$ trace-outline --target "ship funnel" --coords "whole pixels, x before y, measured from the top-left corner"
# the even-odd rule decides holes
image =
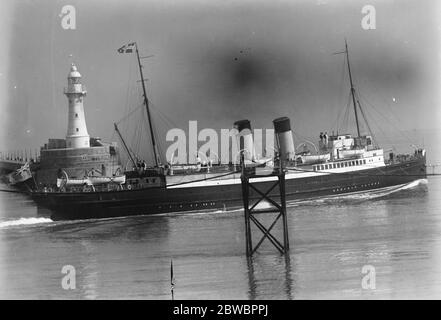
[[[252,133],[251,129],[251,125],[249,120],[239,120],[234,123],[234,127],[238,132],[238,140],[239,150],[242,150],[244,155],[244,159],[250,161],[254,160],[254,145]]]
[[[290,120],[286,117],[281,117],[274,120],[273,119],[273,123],[276,135],[276,138],[279,150],[280,158],[282,161],[291,160],[295,159],[295,151],[292,133],[290,125]]]

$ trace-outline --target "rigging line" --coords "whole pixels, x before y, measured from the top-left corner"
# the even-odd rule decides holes
[[[378,141],[376,137],[371,129],[370,125],[369,124],[368,120],[366,116],[363,107],[362,109],[360,103],[358,94],[357,92],[357,101],[359,105],[359,108],[361,112],[363,118],[365,122],[365,124],[369,132],[378,147]]]
[[[164,119],[158,115],[159,120],[160,120],[165,123],[165,128],[169,127],[172,128],[173,128],[172,126],[168,125]],[[162,139],[157,143],[159,143],[159,147],[162,148],[162,152],[164,147],[163,143],[165,140],[166,139]],[[167,133],[165,133],[161,131],[161,135],[162,137],[166,137]],[[158,129],[158,134],[160,133]]]
[[[150,101],[151,105],[156,112],[160,115],[168,122],[172,125],[173,128],[177,128],[177,126],[173,121],[172,119],[168,117],[165,113],[161,111],[161,109],[156,107],[156,104],[155,104]]]
[[[360,93],[360,97],[376,112],[388,123],[391,125],[401,133],[409,140],[407,141],[415,142],[406,132],[406,131],[399,128],[394,122],[389,119],[374,106],[364,95]],[[399,118],[396,118],[397,122],[401,122],[397,119]]]
[[[350,91],[348,94],[346,107],[345,107],[341,126],[343,130],[343,132],[349,132],[349,127],[348,123],[349,123],[350,106],[352,97]],[[340,124],[338,127],[339,130],[340,126]]]
[[[137,111],[142,107],[144,106],[140,105],[138,106],[130,112],[127,114],[117,122],[115,123],[118,125],[123,121],[127,120],[131,115]]]
[[[161,160],[161,156],[163,151],[162,144],[162,143],[158,137],[158,133],[156,129],[156,125],[155,121],[152,121],[151,124],[152,128],[152,132],[154,136],[156,144],[156,148],[158,153],[157,157],[158,155],[159,160]],[[148,126],[148,120],[146,112],[143,111],[144,124],[145,122]],[[154,154],[149,153],[153,158],[153,162],[156,162]],[[152,133],[145,132],[145,136],[149,135]],[[149,113],[152,117],[153,120],[153,113]],[[150,101],[149,99],[149,106],[151,106]],[[143,129],[145,129],[145,126],[143,126]],[[153,144],[152,147],[153,149]]]
[[[157,152],[158,152],[157,157],[159,159],[155,159],[160,163],[158,164],[162,164],[162,153],[163,151],[161,139],[159,139],[158,132],[156,127],[156,123],[152,123],[152,127],[153,127],[156,144]]]
[[[364,109],[360,108],[361,111],[364,119],[365,119],[366,124],[373,138],[377,144],[378,146],[379,141],[374,133],[371,129],[368,121],[367,116],[364,112]],[[383,130],[381,125],[377,124],[377,123],[375,120],[374,123],[379,130],[383,135],[386,139],[388,136],[384,130]],[[389,120],[386,118],[372,105],[372,107],[374,110],[376,112],[382,117],[386,119],[387,122]],[[357,92],[357,96],[361,99],[360,100],[366,101],[370,104],[364,96],[362,100],[361,93]],[[399,128],[398,131],[400,131]]]
[[[414,141],[408,137],[404,134],[404,138],[400,136],[398,139],[392,136],[391,135],[390,133],[386,133],[386,132],[379,123],[381,122],[379,121],[378,125],[375,121],[376,125],[376,126],[382,134],[384,138],[383,140],[393,144],[400,143],[404,143],[408,144],[409,143]],[[373,109],[380,117],[380,119],[383,118],[382,114],[378,112],[379,111],[374,108]],[[402,131],[397,128],[396,128],[398,133],[400,133]],[[396,126],[394,125],[393,125],[394,127]]]
[[[373,103],[371,103],[360,91],[359,94],[360,98],[361,98],[375,110],[378,114],[379,115],[385,120],[389,123],[393,125],[394,125],[393,121],[392,121],[386,117],[386,115],[381,112],[375,107]]]
[[[339,126],[339,121],[342,113],[345,108],[341,108],[341,106],[338,111],[337,116],[334,120],[333,125],[332,123],[332,128],[338,128]]]
[[[381,132],[384,137],[386,137],[387,136],[381,125],[380,126],[374,118],[373,124],[374,123],[376,128]],[[376,135],[375,136],[373,132],[370,128],[369,124],[367,123],[368,128],[371,133],[371,134],[373,138],[377,144],[378,146],[379,140]],[[364,119],[366,116],[367,115],[363,115]],[[361,113],[364,114],[364,111]],[[384,139],[383,140],[384,142]]]
[[[127,115],[130,111],[131,103],[130,103],[135,95],[134,92],[135,86],[131,83],[133,83],[133,78],[132,80],[133,75],[133,71],[134,63],[133,59],[129,59],[128,77],[127,90],[126,102],[125,109],[125,114]],[[126,131],[129,125],[126,122],[123,126],[123,131]]]
[[[158,139],[158,132],[157,130],[155,121],[153,121],[151,121],[152,133],[154,136],[156,144],[156,148],[158,153],[157,155],[158,159],[153,159],[154,161],[154,162],[158,160],[159,159],[160,164],[162,161],[161,162],[162,149],[160,139]],[[150,115],[152,118],[152,120],[153,120],[153,115],[151,112]],[[143,116],[147,117],[145,112]],[[149,102],[149,106],[151,106],[150,104],[150,100]],[[154,148],[153,144],[152,147],[153,148]],[[146,120],[148,120],[147,118]],[[154,158],[154,154],[153,157]]]
[[[137,120],[138,120],[135,126],[132,134],[131,143],[136,151],[138,152],[136,152],[138,158],[141,150],[142,141],[144,136],[145,127],[144,123],[142,122],[146,122],[146,113],[143,108],[144,106],[142,102],[140,102],[138,106],[128,114],[117,122],[117,124],[121,123],[121,122],[126,120],[132,115],[140,109],[141,109],[142,115],[140,118],[138,115]],[[148,134],[146,133],[145,133],[146,136]]]
[[[138,159],[139,159],[139,155],[135,151],[133,148],[134,144],[133,141],[134,139],[133,138],[129,141],[131,141],[130,145],[126,145],[127,149],[130,154],[127,154],[127,155],[130,159],[131,155],[132,155]],[[125,151],[126,154],[127,152],[127,150],[123,150]],[[135,148],[136,150],[136,147]]]
[[[158,107],[157,109],[150,99],[146,98],[147,101],[151,112],[153,110],[158,111],[159,114],[160,112]],[[156,141],[158,138],[158,132],[156,131],[156,127],[154,122],[152,121],[151,125],[153,130],[153,134]],[[157,142],[157,146],[158,152],[162,150],[159,150],[159,148],[158,141],[155,142]],[[143,112],[143,116],[146,117],[146,113]],[[144,118],[147,119],[144,121],[148,121],[148,118]],[[161,157],[158,153],[158,157],[160,158]],[[151,115],[153,118],[152,112]],[[143,105],[144,107],[144,104]],[[148,122],[147,123],[148,125]],[[150,133],[149,134],[150,136]],[[153,146],[152,147],[153,149]],[[155,159],[154,160],[155,162]]]
[[[378,95],[383,102],[383,104],[386,104],[389,108],[390,109],[386,109],[389,113],[390,111],[390,116],[396,120],[396,122],[400,122],[400,120],[394,115],[397,113],[393,112],[393,109],[395,109],[383,96],[379,95]],[[380,92],[375,84],[375,82],[370,82],[369,81],[368,86],[372,86],[376,93]]]
[[[137,129],[139,119],[138,117],[136,123],[135,121],[132,128],[130,128],[134,130],[131,133],[130,131],[131,137],[129,141],[131,142],[128,144],[130,144],[132,148],[137,149],[136,145]]]
[[[127,114],[128,113],[129,101],[130,88],[132,87],[130,86],[131,80],[131,70],[130,63],[129,61],[128,76],[128,81],[126,93],[125,110],[125,114]]]
[[[341,119],[339,119],[339,130],[340,128],[342,132],[347,133],[348,131],[348,123],[349,111],[351,100],[351,93],[349,92],[348,94],[347,101],[346,105],[344,109],[344,113],[342,115]]]
[[[349,121],[349,117],[351,113],[351,102],[352,98],[351,93],[349,93],[348,100],[348,101],[345,112],[342,125],[343,130],[345,133],[349,133],[350,131]]]
[[[164,162],[162,161],[163,157],[164,157],[166,156],[165,151],[165,146],[163,140],[157,137],[158,145],[158,152],[159,152],[158,156],[161,164],[166,163],[166,161]]]
[[[339,97],[343,97],[345,90],[346,86],[344,86],[344,83],[346,79],[347,71],[347,66],[346,55],[343,55],[342,68],[341,80],[340,85],[340,93]]]
[[[168,120],[168,119],[159,113],[155,113],[155,115],[157,115],[160,121],[161,120],[163,122],[166,128],[177,128],[177,125]],[[156,109],[153,110],[156,111]]]
[[[139,156],[140,133],[140,127],[142,130],[142,123],[141,125],[142,118],[140,117],[138,117],[134,130],[131,142],[136,151],[137,155]]]
[[[161,164],[167,163],[166,162],[166,158],[164,162],[163,160],[166,155],[166,145],[163,143],[165,143],[163,139],[159,139],[158,135],[157,137],[159,154],[158,155],[159,160]],[[164,137],[163,134],[162,137]]]
[[[346,67],[347,69],[346,62],[346,55],[343,55],[344,58],[342,62],[342,71],[340,85],[339,101],[339,105],[342,105],[342,102],[346,86],[344,86],[346,75]],[[338,123],[340,119],[339,120],[340,115],[343,111],[343,109],[341,108],[339,108],[339,114],[337,120],[337,126],[338,128]]]
[[[317,138],[313,137],[313,138],[301,135],[301,134],[294,131],[291,132],[294,134],[294,138],[300,142],[297,147],[301,145],[302,143],[307,142],[314,145],[315,148],[317,146],[311,141]]]
[[[387,138],[388,136],[385,132],[382,127],[379,123],[381,122],[379,121],[375,121],[373,122],[378,129],[383,135],[383,136]],[[365,102],[369,104],[363,96],[359,92],[359,96],[363,102]],[[373,107],[372,109],[380,116],[380,118],[384,116]]]
[[[145,112],[143,110],[143,115],[139,120],[139,127],[137,139],[137,146],[140,154],[145,155],[146,151],[148,153],[149,149],[146,150],[145,137],[148,137],[149,135],[147,132],[147,128],[145,125],[147,116]],[[154,156],[153,158],[153,164],[154,162]]]
[[[293,130],[291,130],[294,136],[294,139],[299,141],[303,140],[310,139],[310,137],[307,137],[300,134]]]

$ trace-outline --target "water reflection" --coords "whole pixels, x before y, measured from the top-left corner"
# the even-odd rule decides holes
[[[82,271],[81,278],[81,290],[83,293],[83,298],[88,299],[94,299],[98,298],[98,289],[99,265],[97,259],[97,255],[96,248],[90,241],[84,240],[81,242],[81,246],[84,248],[85,254],[81,256],[84,257],[81,266]]]
[[[248,286],[249,284],[248,297],[250,300],[263,299],[293,299],[293,282],[291,276],[291,258],[289,254],[273,256],[271,255],[259,255],[258,254],[246,258],[248,273]]]

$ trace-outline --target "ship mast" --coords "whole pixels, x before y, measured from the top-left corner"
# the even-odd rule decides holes
[[[155,162],[155,166],[158,167],[159,165],[158,156],[158,152],[154,134],[152,124],[150,112],[149,107],[149,102],[147,97],[145,84],[142,69],[137,43],[135,42],[136,53],[137,57],[140,74],[143,92],[144,102],[146,109],[149,126],[151,139],[154,155]]]
[[[349,58],[348,47],[346,39],[345,40],[345,53],[346,53],[348,69],[350,82],[351,87],[351,91],[353,103],[354,110],[355,116],[356,125],[357,129],[357,134],[359,138],[361,136],[360,133],[358,117],[357,110],[355,94],[355,89],[353,83],[351,71],[350,66]]]

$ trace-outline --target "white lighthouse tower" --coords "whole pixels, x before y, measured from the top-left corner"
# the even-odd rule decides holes
[[[81,75],[78,71],[76,66],[73,62],[68,76],[68,87],[63,90],[68,99],[68,126],[66,138],[66,144],[67,148],[86,148],[90,147],[90,139],[86,125],[83,103],[83,98],[86,94],[86,90],[81,83]]]

